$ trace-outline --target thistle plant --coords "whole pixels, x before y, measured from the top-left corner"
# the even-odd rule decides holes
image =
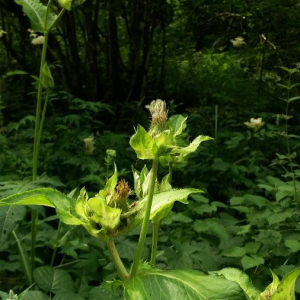
[[[105,284],[104,286],[114,288],[119,286],[123,287],[126,299],[134,300],[139,299],[157,299],[167,300],[174,296],[175,290],[177,299],[183,299],[187,296],[191,299],[239,299],[262,300],[269,299],[271,294],[273,300],[281,299],[282,294],[288,300],[295,300],[289,296],[294,294],[295,280],[300,273],[299,268],[289,274],[280,282],[278,278],[262,293],[255,288],[246,274],[238,270],[229,268],[207,274],[191,270],[173,270],[165,271],[159,270],[154,267],[157,250],[158,230],[153,232],[151,262],[152,266],[144,261],[142,256],[149,223],[159,224],[162,219],[168,215],[176,201],[188,204],[187,197],[193,193],[200,193],[200,190],[191,188],[177,189],[173,188],[170,183],[170,174],[166,174],[160,181],[157,175],[159,166],[171,163],[180,167],[185,163],[188,155],[196,151],[200,143],[211,138],[204,136],[199,136],[189,143],[187,138],[186,123],[187,118],[180,115],[172,116],[168,119],[166,105],[162,100],[154,100],[149,107],[152,119],[148,130],[139,125],[130,140],[130,144],[139,159],[152,161],[152,166],[150,170],[145,165],[141,171],[132,168],[134,185],[132,189],[124,179],[119,179],[116,164],[113,175],[107,180],[105,186],[95,195],[90,198],[85,188],[81,189],[79,196],[74,198],[73,193],[67,196],[53,189],[47,188],[37,189],[13,195],[0,201],[0,206],[17,205],[41,205],[55,208],[61,222],[70,225],[81,225],[94,237],[105,243],[117,270],[120,280]],[[130,266],[124,264],[115,245],[115,241],[118,236],[126,234],[139,226],[141,225],[139,240],[133,262]],[[109,164],[116,153],[110,152]]]

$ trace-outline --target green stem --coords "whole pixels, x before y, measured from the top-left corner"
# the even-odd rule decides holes
[[[151,265],[155,267],[156,263],[157,250],[158,240],[158,234],[160,226],[160,222],[155,222],[157,223],[152,223],[152,227],[153,231],[152,236],[152,246],[151,255],[151,259],[150,261]],[[172,183],[173,171],[173,163],[171,162],[169,162],[169,181],[170,185]]]
[[[294,191],[294,196],[297,206],[298,212],[299,214],[300,204],[298,197],[296,184],[295,171],[294,173],[293,163],[291,158],[290,141],[289,143],[288,120],[289,106],[290,94],[290,89],[288,89],[287,95],[286,114],[286,134],[287,144],[288,158],[290,166],[293,181]],[[290,72],[289,78],[288,85],[290,88],[292,74]]]
[[[42,98],[42,92],[43,88],[41,83],[42,81],[42,73],[46,58],[47,47],[48,41],[48,33],[45,33],[44,41],[41,58],[40,69],[39,80],[40,80],[38,88],[37,101],[36,112],[35,135],[34,139],[33,160],[32,178],[34,182],[37,178],[38,158],[39,143],[40,123],[41,112]],[[35,267],[35,250],[36,242],[37,228],[38,216],[37,212],[33,209],[31,209],[31,278]]]
[[[150,264],[151,262],[151,265],[155,267],[156,263],[157,250],[158,240],[158,234],[160,226],[160,222],[159,222],[151,224],[153,225],[152,246],[151,257]]]
[[[113,239],[112,239],[108,241],[107,246],[109,250],[116,267],[120,277],[122,280],[126,280],[129,279],[129,275],[119,255],[117,250]]]
[[[47,91],[46,94],[44,105],[42,113],[42,116],[40,122],[39,130],[38,134],[37,147],[36,152],[37,150],[37,155],[39,155],[39,152],[41,140],[42,134],[45,118],[47,107],[49,96],[49,91]]]
[[[43,88],[42,84],[43,68],[45,64],[48,41],[48,33],[45,33],[43,46],[41,58],[40,69],[39,80],[40,80],[38,88],[37,100],[36,113],[35,133],[34,142],[33,163],[33,172],[32,170],[33,176],[33,181],[35,181],[37,177],[38,159],[38,151],[39,147],[38,144],[38,140],[40,128],[41,109],[42,103],[42,94]]]
[[[24,249],[14,230],[12,232],[14,236],[18,246],[20,254],[22,261],[22,262],[25,272],[29,284],[30,286],[33,282],[33,278],[32,275],[30,271],[30,267],[29,262],[26,251],[24,251]]]
[[[152,203],[157,175],[158,165],[158,160],[156,157],[153,161],[152,166],[152,173],[150,183],[149,191],[146,209],[144,218],[140,235],[139,239],[138,246],[134,259],[131,272],[131,277],[135,276],[137,274],[140,261],[145,242],[149,222]]]
[[[57,232],[56,241],[55,239],[54,249],[51,260],[51,264],[50,264],[52,268],[54,265],[54,263],[58,247],[58,244],[60,236],[61,224],[62,224],[60,220],[59,222]]]

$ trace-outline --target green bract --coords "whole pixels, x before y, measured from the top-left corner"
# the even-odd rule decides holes
[[[139,125],[135,133],[130,140],[130,145],[135,151],[139,159],[153,159],[158,158],[161,164],[167,165],[169,162],[181,164],[185,162],[188,155],[196,151],[201,142],[212,139],[207,136],[199,136],[190,143],[187,141],[185,129],[186,129],[186,118],[180,115],[176,115],[171,117],[164,125],[160,124],[158,125],[152,124],[148,133],[143,127]],[[165,128],[162,130],[158,130],[157,125],[160,129]]]
[[[62,8],[64,8],[68,10],[71,10],[72,6],[77,6],[82,4],[87,0],[58,0],[58,2]]]

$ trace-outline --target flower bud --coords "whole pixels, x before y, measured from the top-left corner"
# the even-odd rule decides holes
[[[153,100],[147,107],[149,110],[151,114],[152,118],[152,125],[159,125],[163,124],[167,121],[168,117],[168,113],[166,107],[166,102],[160,99],[156,99],[158,100]]]
[[[128,201],[127,201],[131,191],[128,183],[126,180],[122,179],[123,180],[119,181],[116,187],[116,193],[108,204],[112,207],[119,208],[122,210],[122,213],[127,212],[129,208],[128,203]]]

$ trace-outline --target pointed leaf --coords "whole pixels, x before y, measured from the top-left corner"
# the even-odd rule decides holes
[[[130,145],[135,151],[139,159],[154,159],[157,153],[157,147],[153,139],[146,131],[142,126],[138,125],[138,127],[136,133],[131,137],[130,141]]]
[[[31,21],[33,31],[40,32],[44,33],[48,27],[51,27],[56,20],[57,16],[49,9],[48,16],[47,24],[47,28],[46,27],[46,17],[47,7],[44,5],[38,0],[21,0],[21,5],[22,3],[24,13],[28,16]]]
[[[279,284],[280,284],[280,281],[277,275],[271,270],[270,270],[272,274],[273,280],[273,282],[267,286],[267,287],[264,292],[260,294],[260,300],[263,300],[268,299],[275,293],[277,289]]]
[[[278,287],[276,293],[272,296],[271,300],[295,300],[295,283],[297,279],[300,274],[300,268],[298,268],[293,271],[285,276],[282,281]]]
[[[181,115],[172,115],[168,121],[168,124],[173,133],[173,134],[175,137],[179,135],[184,131],[186,127],[186,123],[187,117],[186,118]]]
[[[109,230],[113,230],[119,225],[120,221],[121,209],[117,208],[113,208],[107,205],[105,199],[96,196],[96,197],[89,199],[88,204],[90,208],[95,214],[92,218],[94,221],[102,225],[105,229]]]
[[[188,270],[164,271],[150,270],[143,271],[137,276],[128,281],[122,282],[125,289],[126,299],[131,300],[143,299],[144,300],[159,300],[182,299],[205,300],[211,299],[216,300],[222,300],[226,299],[235,300],[244,300],[245,298],[244,293],[236,282],[226,280],[223,276],[208,276],[196,271]]]
[[[259,291],[254,287],[251,281],[251,280],[247,274],[237,269],[231,268],[226,268],[219,271],[210,272],[214,274],[222,275],[227,279],[231,281],[233,281],[239,284],[240,288],[244,291],[245,295],[248,300],[257,300],[259,295]]]
[[[85,223],[79,219],[76,213],[75,208],[75,200],[70,198],[54,189],[46,188],[42,188],[40,189],[36,189],[13,195],[6,198],[0,200],[0,206],[23,205],[39,205],[52,207],[56,209],[58,217],[60,218],[62,222],[71,225],[79,225]]]

